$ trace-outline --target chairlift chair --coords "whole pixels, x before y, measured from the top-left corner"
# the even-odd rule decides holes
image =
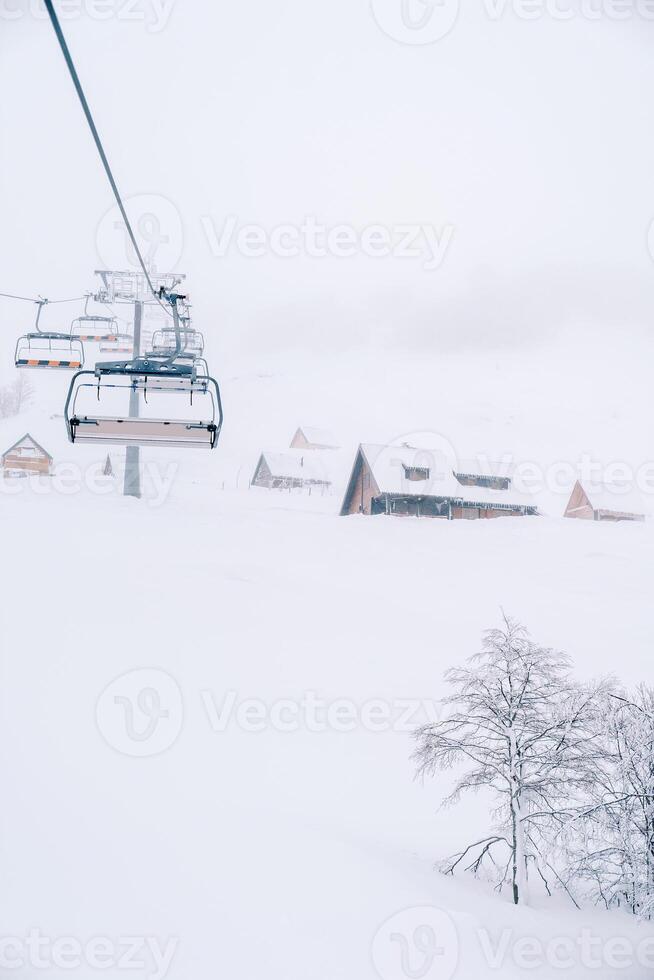
[[[78,371],[71,381],[64,413],[69,438],[71,442],[80,442],[125,445],[214,448],[217,443],[223,419],[221,399],[218,384],[208,373],[200,374],[194,361],[182,355],[175,293],[168,298],[172,306],[177,332],[177,348],[168,356],[160,356],[153,353],[127,361],[97,362],[94,371]],[[147,405],[149,394],[188,399],[190,408],[200,402],[207,411],[204,416],[187,419],[138,417],[122,414],[100,415],[81,408],[82,394],[88,395],[91,390],[97,401],[113,392],[128,395],[135,391],[142,393]]]
[[[117,333],[113,339],[100,340],[99,349],[101,353],[125,353],[132,354],[134,345],[133,337],[129,334],[125,334]]]
[[[159,353],[167,353],[175,348],[176,340],[176,333],[174,327],[165,327],[157,330],[153,333],[152,340],[152,350]],[[204,349],[204,337],[202,333],[190,327],[181,327],[182,346],[185,351],[192,351],[202,356]]]
[[[196,373],[200,376],[204,376],[209,375],[208,363],[206,359],[191,352],[182,352],[176,356],[176,362],[181,364],[190,363],[195,369]]]
[[[43,330],[38,326],[42,310],[47,303],[48,299],[39,299],[34,331],[18,337],[15,349],[15,367],[20,368],[28,368],[78,370],[84,366],[84,349],[82,339],[69,333]]]
[[[92,294],[86,294],[84,312],[71,322],[71,333],[84,342],[97,343],[116,341],[120,335],[118,328],[117,318],[112,316],[93,314],[88,314],[88,303]]]

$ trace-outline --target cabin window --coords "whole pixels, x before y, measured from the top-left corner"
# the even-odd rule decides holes
[[[510,478],[491,476],[481,476],[479,475],[455,473],[458,483],[464,486],[486,488],[505,491],[510,489],[511,483]]]
[[[426,467],[410,466],[403,464],[404,473],[405,479],[406,479],[412,482],[428,481],[430,477],[430,469]]]

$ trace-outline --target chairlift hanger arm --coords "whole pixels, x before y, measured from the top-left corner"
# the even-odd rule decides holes
[[[175,334],[175,349],[167,359],[167,364],[172,364],[183,350],[180,327],[180,318],[178,308],[178,301],[187,299],[185,295],[179,294],[173,292],[167,293],[162,286],[159,292],[162,299],[165,298],[171,306],[173,318],[173,322]]]
[[[42,310],[44,306],[48,303],[47,299],[41,298],[37,301],[38,307],[35,324],[35,328],[38,333],[42,332],[39,326],[39,322]]]

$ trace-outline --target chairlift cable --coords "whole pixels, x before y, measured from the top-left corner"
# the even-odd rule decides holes
[[[67,299],[53,300],[47,300],[42,297],[36,298],[20,296],[17,295],[0,292],[0,297],[30,302],[36,304],[43,303],[49,305],[62,303],[77,302],[83,300],[85,296],[79,297],[75,297]]]
[[[132,245],[135,251],[149,288],[154,297],[165,310],[166,308],[161,302],[158,292],[154,289],[150,276],[138,245],[117,186],[78,75],[75,66],[53,5],[52,0],[43,0],[83,111],[85,116],[107,177],[128,233]]]

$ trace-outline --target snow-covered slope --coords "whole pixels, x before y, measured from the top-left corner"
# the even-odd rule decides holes
[[[342,367],[337,387],[328,388],[335,366],[260,365],[225,375],[225,443],[214,455],[143,453],[146,465],[156,464],[160,490],[138,503],[105,486],[40,486],[23,479],[16,493],[0,495],[0,520],[5,566],[2,612],[1,759],[6,805],[2,807],[2,933],[20,939],[36,928],[49,939],[109,937],[113,949],[131,935],[172,947],[167,977],[298,978],[479,980],[525,976],[523,939],[594,938],[600,966],[594,969],[578,944],[572,966],[558,970],[551,947],[536,956],[535,977],[646,978],[652,969],[634,950],[649,934],[621,915],[575,910],[557,898],[519,911],[478,884],[441,878],[432,865],[488,819],[481,806],[436,812],[447,784],[413,782],[410,730],[433,711],[445,669],[477,650],[481,631],[497,622],[500,607],[525,622],[540,642],[568,649],[581,676],[616,672],[629,683],[651,674],[651,558],[654,535],[649,525],[595,525],[561,519],[562,506],[543,518],[458,523],[337,517],[339,499],[247,489],[250,461],[261,447],[290,437],[302,418],[312,418],[356,441],[398,438],[405,432],[430,430],[462,444],[461,453],[527,453],[531,441],[543,460],[572,458],[577,447],[609,457],[624,436],[624,457],[640,463],[649,450],[637,390],[626,399],[607,388],[595,415],[585,385],[545,402],[555,357],[526,383],[519,360],[477,370],[474,391],[459,375],[388,356],[383,374],[363,356]],[[57,411],[65,381],[38,377],[34,407],[0,426],[3,443],[26,428],[54,454],[58,469],[72,462],[84,469],[106,453],[68,446]],[[633,957],[628,969],[616,969],[610,939],[628,942]],[[148,955],[136,976],[164,975]],[[424,942],[425,927],[435,930],[437,951]],[[123,976],[114,956],[103,976]],[[14,976],[33,977],[39,971],[28,962]],[[500,967],[491,964],[498,945],[504,951]]]

